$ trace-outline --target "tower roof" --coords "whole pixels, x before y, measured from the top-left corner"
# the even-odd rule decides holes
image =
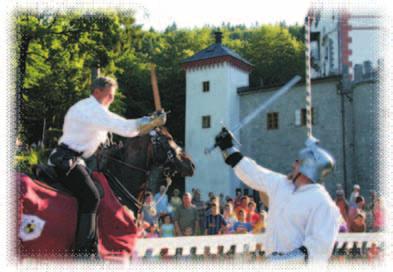
[[[215,36],[216,42],[210,46],[203,50],[188,58],[182,60],[181,62],[184,69],[213,64],[227,61],[241,69],[247,71],[251,71],[253,66],[252,64],[240,56],[240,55],[223,45],[222,44],[222,32],[215,32]]]

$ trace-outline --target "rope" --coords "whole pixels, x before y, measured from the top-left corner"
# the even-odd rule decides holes
[[[309,139],[312,135],[312,106],[311,83],[311,58],[310,37],[310,33],[311,23],[312,17],[307,15],[305,25],[305,45],[306,49],[305,56],[305,68],[306,90],[306,124],[307,136]]]

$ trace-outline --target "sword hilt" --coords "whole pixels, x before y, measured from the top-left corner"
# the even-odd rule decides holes
[[[224,126],[228,132],[231,136],[234,142],[239,146],[241,146],[240,142],[235,136],[233,132],[226,127]]]
[[[231,136],[231,137],[235,143],[239,146],[241,146],[240,142],[237,140],[232,131],[228,129],[225,125],[223,125],[223,129],[224,127],[227,131]],[[204,153],[206,154],[210,154],[217,146],[216,142],[215,144],[207,148],[205,148]]]

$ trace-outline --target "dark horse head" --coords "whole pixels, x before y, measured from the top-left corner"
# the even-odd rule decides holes
[[[161,127],[151,131],[149,134],[133,138],[127,138],[122,146],[119,144],[103,150],[98,153],[97,158],[99,169],[107,175],[110,184],[114,192],[119,198],[122,203],[135,211],[143,200],[143,192],[149,190],[155,193],[166,178],[170,178],[176,175],[184,177],[193,175],[195,167],[190,157],[185,153],[183,149],[176,144],[171,135],[165,127]]]

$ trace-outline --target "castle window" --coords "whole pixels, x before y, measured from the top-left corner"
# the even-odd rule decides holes
[[[203,84],[203,92],[209,92],[210,88],[210,82],[208,81],[204,81]]]
[[[269,112],[271,113],[267,113],[267,129],[269,130],[274,129],[278,129],[278,112]]]
[[[202,128],[210,128],[211,126],[211,119],[210,115],[206,115],[208,116],[202,116]]]
[[[306,126],[307,122],[307,112],[306,108],[302,108],[301,111],[301,126]],[[315,123],[315,119],[314,108],[311,108],[311,120],[313,126]]]

